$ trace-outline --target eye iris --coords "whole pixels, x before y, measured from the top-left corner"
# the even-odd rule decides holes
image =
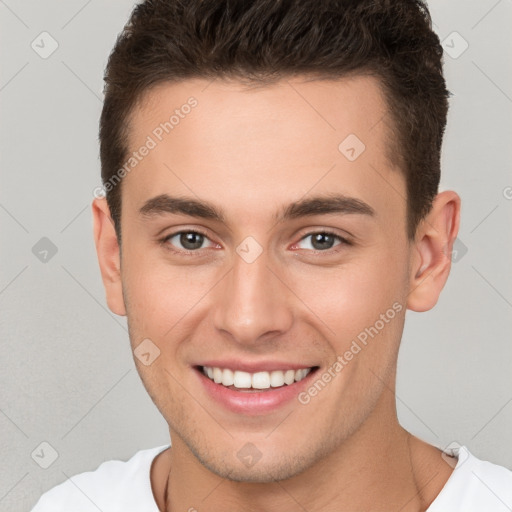
[[[312,238],[313,239],[312,244],[315,249],[320,250],[324,249],[328,249],[332,247],[334,242],[334,236],[331,235],[326,233],[317,233],[319,234],[315,234]],[[325,244],[326,240],[327,242],[327,246],[321,244],[323,243]],[[321,245],[317,246],[317,242],[321,243],[319,244]]]
[[[200,248],[203,242],[204,236],[199,233],[189,232],[185,232],[180,235],[180,242],[186,250],[191,250]]]

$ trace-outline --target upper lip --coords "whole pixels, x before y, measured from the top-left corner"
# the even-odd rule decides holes
[[[225,359],[223,360],[209,360],[200,363],[194,366],[218,367],[222,369],[228,369],[242,371],[250,373],[254,373],[264,371],[270,372],[280,370],[295,370],[309,368],[318,366],[306,363],[291,363],[288,361],[264,360],[260,361],[244,361],[237,359]]]

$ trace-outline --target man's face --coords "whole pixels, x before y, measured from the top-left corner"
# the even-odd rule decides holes
[[[403,175],[388,163],[386,106],[377,83],[372,78],[358,77],[337,81],[288,81],[247,91],[237,83],[197,80],[158,86],[136,112],[131,122],[130,153],[152,140],[154,145],[125,177],[122,186],[122,243],[121,276],[132,349],[145,340],[153,362],[147,365],[135,358],[143,383],[169,425],[173,439],[182,443],[208,468],[221,476],[248,481],[265,481],[295,476],[331,453],[371,417],[372,411],[391,403],[385,388],[394,386],[393,377],[408,295],[410,246],[406,236],[406,190]],[[302,381],[262,391],[237,391],[209,381],[199,368],[209,363],[233,370],[246,368],[275,369],[275,362],[284,369],[319,367]],[[165,200],[150,201],[164,195],[206,202],[224,215],[222,220],[171,212]],[[295,214],[281,218],[290,204],[336,196],[349,198],[337,212],[295,210]],[[169,133],[157,129],[178,109],[182,115]],[[181,108],[191,96],[198,102],[193,108]]]

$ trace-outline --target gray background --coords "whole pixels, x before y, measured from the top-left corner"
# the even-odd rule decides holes
[[[116,458],[126,460],[138,450],[168,443],[167,426],[145,392],[137,374],[129,347],[125,320],[108,312],[93,244],[91,208],[92,190],[100,184],[97,131],[102,101],[102,74],[110,51],[131,10],[132,1],[69,0],[65,2],[0,0],[2,66],[0,80],[1,120],[1,157],[0,218],[1,222],[0,329],[0,511],[28,511],[44,491],[79,472],[96,469],[101,462]],[[511,0],[448,1],[438,0],[429,2],[437,33],[445,43],[445,73],[453,97],[444,147],[441,189],[454,188],[462,197],[462,218],[457,251],[449,281],[436,308],[424,314],[409,312],[399,359],[397,402],[401,424],[420,437],[442,448],[453,442],[467,445],[476,456],[512,468],[512,344],[510,340],[512,309],[512,174],[510,170],[512,141]],[[31,46],[32,42],[39,53],[51,50],[50,36],[38,36],[45,30],[59,45],[54,53],[43,59]],[[46,470],[39,466],[51,463],[52,449],[40,443],[49,443],[59,456]],[[46,236],[58,250],[54,255],[47,241],[39,241]]]

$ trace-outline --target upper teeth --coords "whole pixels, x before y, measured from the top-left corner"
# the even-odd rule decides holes
[[[304,378],[311,371],[311,367],[297,370],[286,370],[282,371],[278,370],[270,372],[265,371],[253,373],[241,371],[235,371],[228,369],[222,369],[218,367],[205,367],[203,369],[203,373],[216,383],[226,386],[234,385],[237,388],[245,388],[266,389],[273,387],[279,387],[285,384],[289,385]]]

